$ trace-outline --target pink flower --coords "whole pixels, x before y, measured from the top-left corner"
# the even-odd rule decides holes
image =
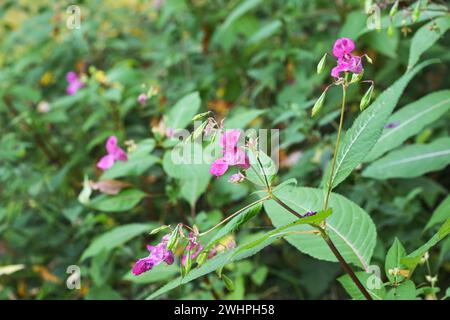
[[[351,53],[355,48],[355,43],[350,39],[346,38],[343,38],[336,40],[336,41],[333,47],[333,54],[337,59],[337,66],[332,69],[331,74],[334,78],[339,78],[341,72],[350,72],[358,74],[362,72],[363,68],[362,64],[361,57],[355,56]]]
[[[170,236],[169,235],[165,235],[159,244],[155,246],[148,245],[147,248],[150,253],[149,256],[138,260],[133,267],[132,272],[135,275],[139,275],[145,272],[151,270],[155,266],[159,265],[160,263],[165,262],[169,265],[173,264],[174,260],[174,255],[172,251],[167,249],[167,244],[169,240]]]
[[[189,236],[189,240],[188,244],[186,248],[187,251],[191,252],[190,257],[192,260],[195,259],[204,247],[198,242],[196,237],[194,236],[192,232],[190,232]],[[184,254],[181,260],[181,264],[184,266],[188,255]]]
[[[66,89],[67,94],[72,95],[76,93],[82,86],[83,88],[83,84],[76,73],[73,71],[71,71],[66,74],[66,79],[68,83],[68,85]]]
[[[215,160],[212,164],[210,168],[210,173],[218,177],[224,174],[228,170],[229,166],[239,166],[247,170],[250,166],[249,159],[244,150],[237,146],[238,141],[240,136],[240,131],[236,129],[226,130],[224,134],[220,137],[220,145],[223,149],[223,157]]]
[[[221,176],[228,170],[229,166],[225,159],[223,158],[218,158],[220,159],[216,159],[212,164],[210,168],[210,173],[216,176],[217,177]]]
[[[143,93],[139,95],[137,99],[138,103],[143,106],[146,104],[147,99],[147,95]]]
[[[103,156],[98,162],[96,166],[102,170],[106,170],[113,166],[114,162],[118,160],[125,162],[129,159],[128,158],[126,152],[117,145],[117,138],[114,136],[110,136],[107,141],[106,144],[107,155]]]
[[[355,45],[354,43],[351,39],[347,38],[340,38],[335,41],[333,48],[333,54],[336,58],[340,58],[344,56],[345,54],[349,54],[355,49]]]

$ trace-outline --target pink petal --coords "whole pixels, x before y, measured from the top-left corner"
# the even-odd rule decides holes
[[[240,148],[237,148],[233,151],[225,151],[224,158],[228,165],[237,165],[241,166],[245,168],[248,168],[249,164],[248,162],[248,158],[244,150]]]
[[[216,159],[211,165],[210,169],[210,173],[216,176],[217,177],[222,176],[228,169],[228,164],[223,157],[218,159]]]
[[[230,130],[226,130],[224,134],[221,137],[220,142],[220,146],[226,150],[230,150],[235,148],[239,139],[241,132],[240,130],[236,129],[232,129]]]
[[[331,76],[336,77],[334,78],[338,78],[340,77],[340,73],[343,71],[341,66],[337,65],[339,66],[334,67],[331,71]]]
[[[69,83],[73,82],[78,79],[78,78],[77,74],[73,71],[71,71],[66,74],[66,79]]]
[[[345,54],[350,53],[355,49],[355,45],[353,41],[351,39],[347,38],[340,38],[335,41],[333,48],[333,54],[335,57],[340,58]]]
[[[106,149],[109,155],[110,154],[114,154],[117,148],[117,137],[113,135],[108,138],[106,144]]]
[[[99,168],[102,170],[106,170],[113,166],[115,159],[112,155],[105,155],[98,161],[97,166]]]

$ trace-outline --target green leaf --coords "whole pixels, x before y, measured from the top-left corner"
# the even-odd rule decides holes
[[[421,132],[426,126],[442,117],[450,108],[450,90],[444,90],[432,93],[402,108],[391,116],[388,121],[389,124],[398,124],[393,128],[384,128],[382,135],[364,161],[368,162],[378,158],[386,152],[397,147],[409,138]]]
[[[394,83],[391,87],[386,90],[365,110],[357,117],[352,126],[346,133],[337,155],[335,171],[332,180],[332,186],[335,187],[347,178],[356,166],[358,166],[375,144],[382,132],[383,128],[406,86],[413,77],[422,69],[426,66],[432,63],[432,61],[427,61],[422,63],[404,75]],[[324,175],[324,181],[329,181],[328,177],[330,173],[330,164],[326,175]]]
[[[340,195],[333,193],[330,198],[330,207],[333,208],[333,214],[327,221],[327,226],[331,238],[347,262],[352,263],[367,270],[376,242],[376,229],[371,219],[365,211],[351,201]],[[285,187],[275,193],[279,198],[293,209],[300,213],[321,210],[324,200],[324,194],[323,190],[313,188],[297,187]],[[323,239],[317,235],[307,234],[286,236],[286,240],[299,250],[315,258],[328,261],[337,261],[335,257]],[[273,200],[264,202],[264,207],[270,218],[274,226],[279,227],[297,219]],[[312,226],[304,225],[297,228],[304,231],[312,230]]]
[[[237,230],[244,224],[255,216],[259,213],[262,207],[262,203],[258,203],[244,210],[232,219],[223,227],[216,233],[205,248],[205,251],[209,251],[212,247],[224,237],[233,232]]]
[[[266,110],[261,110],[255,109],[247,110],[239,109],[237,113],[237,111],[233,113],[234,114],[229,117],[225,119],[224,125],[225,129],[231,129],[244,128],[252,121],[258,117],[266,112]]]
[[[376,277],[376,275],[374,274],[367,273],[363,271],[359,271],[354,273],[360,281],[364,286],[374,300],[382,300],[386,294],[384,286],[381,285],[379,289],[369,289],[367,284],[371,281],[370,277]],[[337,279],[344,288],[351,298],[355,300],[366,300],[366,299],[359,289],[347,273]],[[376,280],[380,282],[382,280]]]
[[[188,142],[179,144],[172,150],[166,151],[163,158],[163,166],[164,170],[169,176],[180,180],[180,195],[193,207],[200,196],[206,189],[211,177],[209,170],[210,165],[206,161],[209,157],[212,146],[203,148],[201,144]]]
[[[410,53],[409,55],[408,68],[412,68],[419,60],[420,56],[443,36],[450,27],[450,16],[447,16],[435,19],[422,26],[414,35],[411,41]]]
[[[92,208],[100,211],[109,212],[115,212],[126,211],[131,209],[137,205],[146,194],[138,189],[127,189],[114,196],[108,195],[101,195],[91,200],[88,206]]]
[[[268,38],[274,34],[279,30],[281,29],[282,25],[281,21],[277,20],[270,22],[261,27],[261,28],[248,39],[248,44],[253,44]]]
[[[445,223],[441,226],[437,233],[427,242],[423,245],[410,254],[405,257],[401,259],[401,263],[405,265],[410,271],[410,276],[411,276],[418,263],[419,263],[424,254],[431,248],[436,245],[439,241],[445,238],[450,232],[450,219],[447,219]]]
[[[416,296],[416,288],[414,283],[410,280],[407,280],[396,287],[395,287],[390,290],[386,296],[386,300],[415,300]]]
[[[424,230],[428,229],[436,224],[444,222],[446,219],[450,218],[450,195],[448,195],[440,204],[433,213]]]
[[[169,128],[178,129],[182,129],[186,127],[190,123],[192,118],[196,115],[200,107],[201,103],[200,97],[198,92],[194,92],[187,95],[182,98],[168,111],[167,115],[167,119],[166,126]]]
[[[228,16],[224,23],[219,27],[221,32],[225,31],[226,29],[230,27],[230,25],[240,17],[246,13],[254,8],[261,3],[261,0],[247,0],[237,6]]]
[[[121,177],[136,176],[140,176],[153,165],[159,161],[159,158],[155,156],[148,154],[155,148],[155,141],[152,139],[146,139],[137,144],[136,150],[128,154],[128,161],[124,162],[120,161],[116,161],[114,165],[109,169],[104,172],[101,177],[101,180],[108,179],[113,179]]]
[[[135,237],[143,233],[147,232],[156,226],[153,224],[145,224],[135,223],[133,224],[128,224],[117,227],[99,236],[93,240],[89,246],[83,253],[81,257],[81,261],[98,254],[103,251],[109,251],[121,245]]]
[[[397,268],[401,269],[401,264],[400,262],[403,257],[406,256],[406,252],[403,246],[400,241],[396,238],[395,238],[394,242],[388,251],[386,256],[385,267],[385,271],[388,278],[391,283],[397,282],[402,279],[401,276],[397,276],[397,281],[396,279],[393,275],[389,274],[389,270],[392,269]]]
[[[391,178],[408,178],[421,176],[426,173],[442,169],[446,167],[450,162],[450,137],[443,137],[429,144],[417,144],[409,145],[389,153],[384,157],[374,162],[365,169],[362,174],[363,176],[381,180]]]
[[[253,282],[254,283],[258,286],[261,286],[264,282],[269,272],[269,268],[265,266],[261,266],[257,268],[256,271],[251,274],[251,278]]]

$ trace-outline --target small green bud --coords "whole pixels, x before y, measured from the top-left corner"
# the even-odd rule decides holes
[[[387,30],[387,34],[390,38],[391,37],[394,35],[394,31],[395,29],[392,23],[393,22],[390,22]]]
[[[150,235],[153,235],[159,233],[159,232],[168,228],[170,227],[166,225],[163,225],[159,227],[154,229],[150,232]]]
[[[185,263],[184,262],[185,273],[188,274],[191,269],[192,265],[191,253],[189,250],[186,256]]]
[[[412,17],[412,21],[415,22],[419,19],[420,15],[420,9],[421,1],[419,0],[416,5],[413,12]]]
[[[355,83],[360,81],[362,78],[364,73],[364,69],[358,74],[354,73],[353,72],[352,77],[349,84]]]
[[[367,61],[371,64],[373,64],[373,59],[372,61],[371,57],[366,54],[367,55],[364,55]]]
[[[195,115],[192,120],[193,121],[201,120],[202,119],[209,115],[212,112],[208,111],[206,112],[205,112]]]
[[[174,229],[171,234],[167,244],[167,249],[171,251],[176,244],[178,240],[179,235],[178,228],[178,227]]]
[[[373,85],[371,85],[364,95],[362,99],[361,98],[360,106],[360,110],[362,111],[369,105],[373,91]]]
[[[399,0],[396,0],[392,7],[391,8],[389,15],[392,17],[396,14],[398,10]]]
[[[326,59],[327,53],[325,53],[319,62],[317,66],[317,74],[323,73],[321,72],[324,70],[326,63]]]
[[[324,91],[313,106],[311,116],[313,117],[319,112],[323,105],[326,94],[326,91]]]
[[[224,274],[222,274],[222,277],[221,277],[226,287],[229,291],[234,291],[235,287],[233,281],[228,277]]]
[[[203,132],[207,124],[207,123],[205,120],[200,126],[196,128],[194,132],[192,134],[192,140],[196,140]]]
[[[196,259],[196,262],[199,266],[203,264],[206,260],[208,256],[208,253],[207,252],[203,252],[199,254]]]

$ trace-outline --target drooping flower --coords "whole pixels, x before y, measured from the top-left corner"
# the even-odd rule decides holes
[[[117,137],[113,136],[110,136],[106,142],[106,146],[107,154],[100,159],[97,164],[97,167],[101,169],[102,170],[106,170],[113,166],[114,163],[118,160],[125,162],[129,159],[128,158],[126,152],[117,145]]]
[[[185,251],[190,251],[190,257],[191,259],[195,259],[204,247],[198,241],[197,237],[191,232],[190,231],[189,237],[189,241]],[[185,266],[185,263],[187,258],[187,254],[184,254],[181,260],[182,265]]]
[[[167,244],[171,235],[165,235],[159,244],[155,246],[148,245],[147,248],[150,253],[149,256],[138,260],[135,264],[132,270],[132,273],[137,276],[149,270],[163,262],[165,262],[169,265],[173,264],[174,260],[174,255],[172,251],[167,249]]]
[[[220,139],[219,143],[223,150],[223,157],[215,160],[212,164],[210,168],[210,173],[218,177],[221,176],[228,170],[229,166],[239,166],[244,169],[248,169],[250,166],[248,157],[245,152],[242,148],[237,146],[240,135],[240,131],[236,129],[226,130]]]
[[[83,84],[78,76],[74,71],[71,71],[66,74],[66,79],[68,83],[68,85],[66,89],[67,94],[72,95],[76,93],[79,89],[83,87]]]
[[[146,104],[147,99],[147,95],[143,93],[139,95],[137,99],[138,103],[143,106]]]
[[[332,69],[331,74],[334,78],[339,78],[341,72],[350,72],[358,74],[362,72],[363,69],[361,57],[353,55],[352,52],[355,48],[355,44],[351,39],[347,38],[341,38],[335,41],[333,48],[333,54],[337,59],[337,66]]]

